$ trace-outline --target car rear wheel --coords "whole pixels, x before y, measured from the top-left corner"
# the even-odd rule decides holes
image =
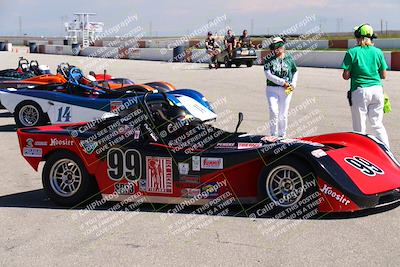
[[[97,186],[94,178],[90,176],[81,160],[77,156],[70,152],[66,151],[59,151],[51,155],[47,160],[43,169],[42,180],[43,186],[49,198],[56,203],[65,206],[73,206],[85,203],[90,198],[97,193]]]
[[[32,101],[26,101],[17,105],[14,112],[14,117],[16,124],[18,128],[39,126],[44,125],[45,125],[48,121],[46,116],[39,105],[36,103]]]
[[[267,212],[272,215],[280,213],[287,217],[292,216],[294,213],[295,218],[302,218],[305,216],[313,217],[317,210],[317,205],[315,205],[319,198],[315,176],[311,168],[302,161],[295,157],[289,156],[290,157],[285,157],[271,164],[264,169],[260,175],[258,188],[259,190],[260,203],[268,207]]]
[[[252,67],[253,65],[253,61],[250,61],[246,63],[247,68],[248,67]]]

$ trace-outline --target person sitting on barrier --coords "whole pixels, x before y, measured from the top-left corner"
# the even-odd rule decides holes
[[[255,46],[252,43],[250,36],[249,37],[248,32],[245,28],[245,30],[243,30],[243,34],[239,37],[238,47],[242,47],[251,48]]]
[[[220,54],[221,51],[219,46],[215,39],[212,35],[212,33],[213,32],[209,31],[207,37],[205,41],[206,52],[211,56],[209,66],[211,69],[213,66],[213,65],[217,66],[216,62],[217,58],[217,55]]]
[[[227,34],[224,39],[224,43],[226,50],[227,51],[230,58],[232,58],[232,54],[233,50],[236,46],[236,39],[231,29],[230,28],[227,32]]]
[[[389,147],[389,139],[385,128],[383,124],[384,104],[384,93],[381,80],[386,78],[388,65],[385,60],[384,55],[381,49],[377,48],[373,45],[372,40],[377,37],[374,33],[373,28],[368,24],[363,24],[354,28],[354,35],[357,41],[357,46],[349,49],[345,56],[341,67],[343,70],[342,78],[346,80],[351,79],[350,88],[348,92],[348,98],[351,111],[354,131],[366,134],[366,122],[368,118],[375,135],[378,139]]]

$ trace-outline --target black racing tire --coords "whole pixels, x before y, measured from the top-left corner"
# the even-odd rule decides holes
[[[44,189],[48,197],[54,202],[60,205],[65,206],[72,207],[85,204],[90,200],[94,200],[98,198],[98,187],[95,180],[87,171],[81,159],[71,152],[65,150],[63,151],[56,151],[48,157],[44,166],[42,174],[42,181]],[[62,176],[66,176],[63,178],[54,179],[55,175],[61,166],[67,166],[68,170],[63,170]],[[70,179],[65,182],[63,179]],[[72,184],[72,188],[68,186]]]
[[[36,102],[28,100],[29,101],[24,101],[18,104],[15,109],[14,112],[14,117],[17,128],[32,127],[45,125],[49,122],[48,117],[42,110],[40,106]]]
[[[248,61],[246,64],[247,67],[252,67],[253,65],[253,61]]]
[[[273,216],[279,215],[280,218],[304,219],[308,218],[312,218],[317,214],[318,208],[316,203],[319,199],[318,187],[316,177],[312,169],[309,165],[298,158],[293,156],[284,156],[284,157],[266,166],[261,173],[258,182],[258,189],[259,201],[257,206],[262,208],[262,212],[256,212],[257,216],[261,217],[266,215]],[[286,193],[286,199],[284,196]]]
[[[235,63],[236,68],[239,68],[241,65],[241,63]]]

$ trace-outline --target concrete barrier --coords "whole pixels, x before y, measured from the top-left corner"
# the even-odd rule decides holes
[[[373,42],[376,47],[383,49],[387,49],[400,48],[400,39],[377,39],[373,40]],[[348,48],[356,46],[356,40],[354,39],[352,40],[348,40]]]
[[[191,59],[190,61],[194,63],[208,63],[210,60],[210,55],[207,54],[205,49],[193,49],[191,52]]]
[[[99,58],[119,58],[119,48],[117,47],[88,47],[83,49],[82,49],[80,54],[81,56],[85,56]]]
[[[172,61],[173,55],[173,49],[168,49],[148,48],[129,48],[128,51],[128,58],[131,59],[149,60],[154,61]]]
[[[173,49],[161,48],[138,48],[116,47],[88,47],[80,51],[80,55],[83,56],[98,58],[112,58],[146,60],[172,62],[173,60]],[[304,50],[289,50],[296,62],[298,66],[307,67],[330,68],[340,68],[342,62],[345,55],[346,51],[326,51]],[[210,58],[205,49],[190,49],[186,48],[183,51],[181,56],[184,62],[204,63],[208,63]],[[66,55],[72,55],[72,46],[54,45],[39,45],[39,53]],[[396,70],[400,70],[400,52],[386,52],[385,50],[384,55],[385,59],[390,69]],[[265,57],[271,52],[268,50],[256,50],[257,58],[256,64],[263,65]],[[323,45],[330,45],[328,44],[320,44]]]
[[[46,54],[50,54],[65,55],[72,55],[72,48],[71,46],[57,45],[44,45],[44,50]],[[40,46],[39,48],[39,54],[40,52]]]

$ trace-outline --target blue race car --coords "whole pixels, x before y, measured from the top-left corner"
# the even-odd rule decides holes
[[[133,105],[142,103],[144,97],[148,97],[148,101],[161,101],[171,102],[186,109],[188,113],[203,121],[215,119],[216,115],[208,102],[202,94],[196,91],[189,89],[183,89],[164,92],[161,90],[150,91],[146,86],[133,84],[127,86],[123,86],[119,89],[112,89],[98,85],[96,81],[89,85],[82,84],[83,73],[77,68],[72,68],[69,73],[69,78],[67,83],[63,84],[51,84],[17,89],[9,88],[0,90],[0,100],[2,104],[9,112],[13,113],[17,127],[30,127],[51,124],[61,124],[66,123],[92,121],[97,119],[115,115],[117,113]]]

